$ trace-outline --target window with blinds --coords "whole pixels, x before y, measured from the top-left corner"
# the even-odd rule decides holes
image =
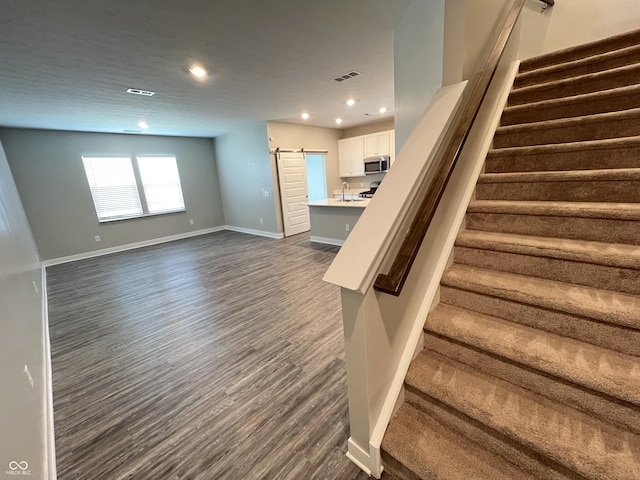
[[[184,210],[185,207],[181,187],[180,180],[175,157],[169,156],[138,156],[137,161],[145,196],[149,214],[167,213]]]
[[[131,157],[105,157],[83,156],[82,159],[99,222],[103,222],[186,210],[185,209],[176,158],[172,156],[140,156],[136,158],[137,170],[134,166]]]
[[[82,158],[99,222],[141,216],[143,212],[134,173],[131,162],[131,158],[127,157],[82,157]]]

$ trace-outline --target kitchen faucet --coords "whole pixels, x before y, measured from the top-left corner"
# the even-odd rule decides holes
[[[347,190],[350,190],[350,187],[348,183],[347,182],[343,182],[342,185],[342,202],[345,202],[345,186]]]

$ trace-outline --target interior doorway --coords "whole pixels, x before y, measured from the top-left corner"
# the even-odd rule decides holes
[[[306,163],[306,171],[308,190],[308,197],[309,201],[313,201],[322,200],[328,198],[327,192],[326,167],[325,154],[317,153],[305,153]]]

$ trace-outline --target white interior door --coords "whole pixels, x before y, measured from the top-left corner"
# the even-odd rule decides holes
[[[306,173],[306,167],[304,153],[300,152],[279,152],[277,155],[277,162],[281,201],[283,217],[284,231],[285,236],[290,236],[311,230],[310,229],[309,207],[303,203],[308,202],[308,191]]]

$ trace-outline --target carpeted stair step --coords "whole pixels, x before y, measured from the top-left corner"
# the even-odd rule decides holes
[[[636,405],[614,399],[595,391],[584,388],[571,382],[562,381],[555,377],[536,369],[529,368],[516,362],[508,361],[501,357],[440,335],[427,332],[424,339],[424,348],[479,370],[485,373],[509,382],[543,396],[553,401],[561,403],[616,426],[640,434],[640,410]],[[436,310],[444,309],[437,314],[455,315],[455,307],[440,304]],[[453,314],[449,313],[446,309],[454,310]],[[484,445],[483,441],[473,439]]]
[[[631,203],[563,202],[533,201],[474,200],[469,204],[466,217],[466,229],[554,237],[588,240],[602,242],[640,245],[640,205]]]
[[[455,263],[524,275],[633,294],[640,294],[640,247],[622,244],[615,244],[565,239],[465,230],[457,236],[454,251]]]
[[[480,175],[476,189],[476,199],[481,200],[517,200],[571,202],[594,202],[603,201],[615,203],[631,203],[640,202],[640,168],[630,168],[632,169],[592,170],[545,172],[525,172],[486,174]]]
[[[640,44],[640,30],[633,30],[628,32],[583,44],[549,53],[523,60],[520,66],[520,72],[526,72],[542,68],[561,63],[569,62],[616,50],[622,49]]]
[[[640,62],[640,45],[633,45],[625,48],[608,51],[583,58],[555,64],[521,73],[515,78],[514,87],[522,87],[555,80],[559,80],[575,76],[583,75]]]
[[[589,115],[640,108],[640,84],[616,88],[598,92],[553,99],[513,106],[505,108],[501,117],[501,125],[505,126]]]
[[[474,419],[425,394],[411,385],[405,384],[404,397],[406,403],[414,407],[442,425],[499,457],[507,460],[515,464],[521,469],[539,479],[570,480],[584,480],[584,477],[541,455],[537,452],[486,426]],[[482,477],[472,476],[473,479]],[[483,477],[487,479],[492,477]]]
[[[453,305],[470,310],[489,315],[498,315],[504,319],[560,335],[596,345],[633,356],[640,356],[640,330],[611,323],[602,322],[577,314],[551,310],[545,307],[525,302],[515,302],[506,297],[491,296],[483,294],[481,286],[476,291],[449,286],[440,285],[440,301],[444,304]]]
[[[611,112],[585,116],[559,119],[546,121],[499,127],[495,132],[493,148],[504,148],[587,141],[592,140],[600,140],[612,138],[636,136],[640,135],[640,108],[616,112]]]
[[[489,150],[485,165],[485,173],[500,173],[534,171],[584,170],[593,169],[633,168],[640,166],[640,136],[580,142],[495,149]]]
[[[557,403],[534,393],[432,352],[424,351],[416,357],[407,374],[406,383],[426,396],[437,400],[505,436],[587,478],[627,480],[640,478],[640,436],[619,429],[612,425],[593,418],[579,411]]]
[[[462,480],[487,478],[508,480],[515,479],[532,479],[536,478],[520,470],[506,460],[489,452],[473,442],[440,424],[412,405],[405,403],[399,410],[388,427],[382,445],[382,457],[386,470],[395,477],[408,480],[413,479]],[[419,430],[414,427],[420,425]]]
[[[599,72],[528,86],[513,89],[508,98],[508,106],[518,105],[552,99],[595,92],[637,84],[640,73],[640,64],[633,64],[627,66],[619,67]]]
[[[425,324],[425,330],[448,338],[530,368],[587,388],[604,395],[636,405],[640,405],[640,388],[635,386],[640,384],[640,359],[625,355],[587,343],[514,323],[500,318],[441,304],[431,312]]]
[[[441,282],[443,286],[464,290],[548,309],[549,310],[578,316],[603,323],[608,323],[640,331],[640,297],[626,294],[531,277],[485,269],[466,265],[454,264],[446,270]]]

